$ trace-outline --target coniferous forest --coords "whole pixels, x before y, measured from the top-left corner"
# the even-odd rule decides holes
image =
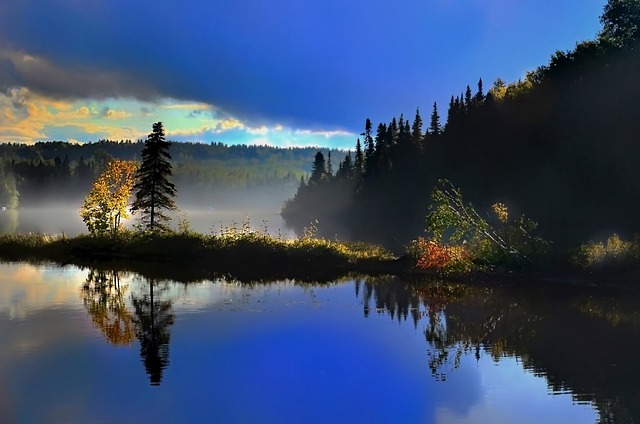
[[[522,80],[508,84],[499,79],[487,88],[481,80],[453,95],[445,109],[434,103],[430,111],[417,110],[414,115],[393,117],[390,122],[374,125],[368,118],[354,149],[341,159],[333,173],[323,152],[316,154],[312,173],[282,210],[284,218],[302,228],[315,221],[320,234],[379,242],[397,249],[424,232],[430,194],[439,179],[446,179],[456,186],[481,214],[490,212],[490,205],[501,202],[513,212],[526,215],[538,223],[540,232],[558,247],[572,247],[582,242],[616,233],[630,237],[640,232],[640,106],[640,4],[632,1],[609,1],[601,17],[602,29],[596,40],[581,42],[571,51],[557,51],[547,64],[527,73]]]
[[[242,202],[249,204],[266,201],[255,196],[270,196],[275,199],[283,199],[292,195],[303,176],[310,172],[311,164],[309,160],[317,149],[311,148],[278,148],[265,146],[227,145],[220,143],[172,143],[172,162],[174,166],[174,179],[178,189],[178,201],[183,205],[224,207]],[[143,141],[123,140],[119,141],[102,140],[80,145],[64,142],[39,142],[33,145],[17,144],[0,144],[0,173],[2,184],[0,188],[0,206],[11,207],[28,207],[62,202],[79,204],[91,186],[92,181],[106,169],[108,163],[114,159],[139,161]]]

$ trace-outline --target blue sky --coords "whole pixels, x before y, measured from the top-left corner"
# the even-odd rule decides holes
[[[480,77],[487,89],[498,76],[510,83],[524,76],[525,72],[547,63],[552,52],[574,48],[576,42],[595,38],[600,26],[598,19],[606,0],[304,0],[192,0],[188,1],[58,0],[4,0],[0,12],[0,142],[30,142],[45,140],[95,141],[102,138],[129,139],[145,138],[153,122],[162,121],[170,139],[184,141],[267,144],[283,146],[305,145],[353,147],[367,117],[376,124],[403,113],[412,120],[418,106],[426,120],[436,100],[444,117],[450,96],[462,92],[468,83],[473,89]]]

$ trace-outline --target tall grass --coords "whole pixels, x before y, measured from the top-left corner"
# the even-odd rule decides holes
[[[244,225],[240,227],[226,227],[217,234],[205,234],[197,233],[184,226],[177,232],[154,233],[124,230],[112,236],[100,236],[80,235],[72,238],[61,235],[36,234],[0,235],[0,256],[7,259],[34,258],[60,260],[112,258],[149,261],[165,259],[190,261],[223,259],[230,260],[234,258],[257,261],[261,259],[269,260],[322,259],[326,261],[349,263],[370,260],[393,260],[393,254],[379,246],[357,243],[342,242],[307,236],[295,239],[287,239],[270,235],[265,231],[256,231]]]

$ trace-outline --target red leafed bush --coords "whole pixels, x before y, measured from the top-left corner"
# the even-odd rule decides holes
[[[416,260],[416,268],[423,270],[433,269],[438,270],[451,270],[466,262],[467,256],[465,249],[461,246],[443,246],[433,241],[421,237],[413,241],[409,249],[410,255]]]

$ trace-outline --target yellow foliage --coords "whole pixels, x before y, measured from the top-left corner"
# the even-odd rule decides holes
[[[492,205],[492,208],[494,212],[502,223],[507,223],[508,221],[508,209],[505,204],[500,203],[496,203]]]
[[[131,161],[121,161],[116,159],[109,163],[106,170],[94,181],[91,189],[87,195],[80,210],[80,214],[90,233],[103,235],[109,232],[116,233],[121,224],[121,218],[128,218],[127,206],[135,181],[135,174],[138,167],[138,163]]]
[[[596,265],[607,263],[614,261],[620,261],[634,259],[637,248],[633,242],[623,240],[618,235],[614,233],[607,240],[606,244],[601,242],[592,242],[581,246],[578,250],[576,259],[579,264],[586,267],[592,267]]]

